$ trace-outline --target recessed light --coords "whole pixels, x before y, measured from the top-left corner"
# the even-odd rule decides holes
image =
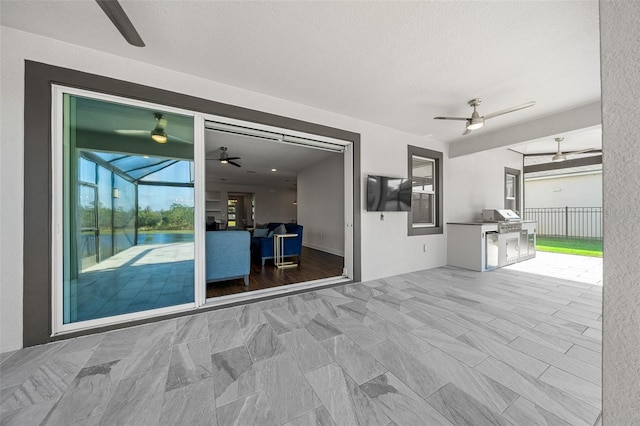
[[[271,170],[272,172],[276,172],[278,170],[276,168],[272,168]]]

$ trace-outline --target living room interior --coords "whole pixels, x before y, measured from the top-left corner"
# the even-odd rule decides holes
[[[250,267],[246,286],[243,278],[220,274],[207,284],[207,298],[342,276],[344,265],[344,202],[344,157],[341,146],[332,147],[329,143],[319,149],[310,139],[298,138],[295,143],[284,140],[283,134],[207,121],[205,125],[206,186],[205,193],[207,232],[237,230],[249,232],[251,239],[245,250],[250,255]],[[285,258],[290,263],[286,268],[278,267],[274,255],[274,231],[279,224],[284,224],[293,236],[282,241]],[[209,233],[207,238],[216,238]]]
[[[180,2],[164,2],[162,7],[124,0],[120,2],[147,44],[139,48],[128,45],[94,2],[1,2],[2,42],[1,249],[1,341],[4,413],[9,424],[38,423],[46,419],[101,421],[139,419],[136,401],[152,401],[154,420],[203,415],[231,422],[248,407],[277,407],[270,401],[298,387],[272,388],[266,381],[256,394],[234,393],[248,377],[270,378],[268,371],[312,386],[316,396],[294,414],[277,411],[276,423],[321,419],[365,421],[322,410],[332,394],[349,403],[354,392],[377,408],[390,401],[429,403],[446,413],[445,401],[460,401],[520,424],[551,419],[572,424],[637,424],[637,308],[638,244],[629,222],[637,210],[638,156],[636,132],[638,4],[624,1],[494,2]],[[322,127],[328,136],[340,131],[356,135],[362,147],[354,156],[354,191],[364,203],[367,175],[408,177],[407,150],[409,146],[442,152],[444,168],[444,234],[408,236],[406,212],[368,212],[360,201],[345,215],[356,236],[343,247],[354,248],[355,283],[293,296],[214,310],[197,296],[179,311],[127,318],[115,325],[90,324],[82,331],[58,333],[52,326],[62,300],[54,299],[53,279],[64,259],[53,242],[60,229],[51,215],[60,194],[53,176],[56,121],[52,114],[52,82],[170,108],[187,108],[184,96],[195,100],[197,115],[217,109],[224,115],[251,122],[248,111],[265,113],[261,122],[277,125],[289,119]],[[523,155],[545,153],[549,157],[599,146],[578,136],[582,130],[601,135],[606,229],[604,268],[605,290],[568,285],[559,277],[539,278],[531,273],[476,273],[447,267],[447,222],[472,220],[483,209],[503,206],[505,167],[524,172]],[[217,190],[207,182],[200,188],[202,215],[194,225],[203,236],[208,225],[229,228],[229,203],[244,206],[246,225],[238,222],[230,228],[251,227],[248,205],[261,192],[249,185]],[[341,344],[358,353],[359,364],[390,370],[373,379],[349,381],[344,358],[325,358],[328,364],[309,372],[294,346],[310,343],[315,355]],[[179,358],[208,338],[198,363],[217,375],[228,360],[241,360],[246,369],[230,382],[217,376],[163,384]],[[76,392],[103,360],[118,374],[132,361],[121,378],[105,375],[109,389],[94,412],[88,399],[74,406]],[[472,120],[469,102],[482,96],[478,111],[484,114],[536,100],[533,107],[488,120],[484,127],[464,136],[466,124],[432,119],[442,115]],[[71,367],[60,392],[48,393],[35,381],[55,363]],[[307,237],[310,225],[300,217],[306,193],[283,189],[298,212],[282,212],[273,223],[301,224]],[[213,145],[213,161],[195,157],[198,174],[220,159],[221,147],[240,164],[251,156],[223,143]],[[539,372],[529,377],[488,359],[508,355],[536,355],[521,367]],[[436,389],[424,390],[430,365],[438,366],[452,381]],[[576,340],[539,365],[542,350],[557,337]],[[478,310],[488,301],[514,313],[495,319]],[[307,312],[295,311],[286,331],[274,320],[273,311],[294,311],[303,306]],[[122,400],[134,378],[153,394]],[[193,279],[178,268],[175,275],[191,283],[205,281],[204,270],[195,270]],[[486,360],[475,364],[476,349],[488,354],[495,338],[504,340]],[[274,357],[262,359],[260,340],[274,342]],[[570,331],[574,321],[600,326],[583,334]],[[442,354],[450,343],[470,365]],[[409,337],[416,346],[392,352],[400,337]],[[491,400],[485,384],[496,385],[506,399]],[[421,367],[403,377],[401,364],[409,359]],[[427,328],[434,324],[451,333],[465,329],[464,335],[445,336]],[[564,315],[579,303],[586,320]],[[515,326],[534,328],[509,343]],[[501,325],[486,339],[481,330],[490,322]],[[273,259],[252,263],[254,269],[268,271]],[[574,377],[595,371],[589,386]],[[34,389],[36,398],[19,399],[23,389]],[[131,194],[111,191],[111,198],[125,201]],[[216,399],[208,407],[197,397],[212,394]],[[207,223],[206,202],[211,202],[212,223]],[[381,419],[401,411],[375,411]],[[179,410],[178,401],[190,402],[187,412]],[[148,359],[154,359],[153,369],[142,372]],[[239,291],[245,286],[243,277],[234,279]],[[252,224],[261,224],[257,204]],[[478,315],[473,321],[459,319],[459,315]],[[566,407],[587,407],[571,415]],[[107,360],[114,346],[123,350]],[[181,260],[182,253],[172,253],[167,258]],[[538,338],[538,345],[517,345]],[[96,76],[111,81],[94,85]],[[396,394],[375,392],[393,387]],[[384,342],[364,342],[373,335]],[[206,182],[203,172],[195,187]],[[551,288],[546,300],[538,296]],[[564,138],[560,149],[554,138]],[[552,290],[562,286],[564,296]]]

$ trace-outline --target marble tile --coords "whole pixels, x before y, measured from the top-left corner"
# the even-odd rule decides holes
[[[602,357],[601,353],[583,347],[578,345],[573,345],[565,354],[570,357],[584,362],[596,367],[601,371],[602,365]]]
[[[286,353],[268,359],[254,365],[259,388],[264,392],[276,421],[280,424],[285,423],[322,404],[299,369],[298,369],[290,354]]]
[[[504,344],[507,344],[518,336],[510,332],[499,329],[489,323],[486,323],[474,320],[470,317],[467,317],[463,315],[451,315],[446,318],[446,320],[465,328],[470,331],[473,331],[483,336],[494,340]]]
[[[552,315],[543,314],[532,310],[520,307],[516,307],[511,311],[515,314],[539,320],[541,322],[545,322],[557,326],[567,328],[576,332],[581,333],[587,328],[585,325],[579,324],[575,322],[562,319]]]
[[[280,335],[282,342],[300,369],[304,373],[310,371],[333,362],[333,359],[321,345],[305,329],[298,329]]]
[[[592,328],[590,327],[582,333],[584,336],[592,338],[601,341],[602,339],[602,330],[597,328]]]
[[[322,341],[321,345],[326,351],[345,371],[358,385],[368,381],[387,371],[386,369],[364,350],[358,346],[350,339],[342,334]]]
[[[216,408],[213,382],[213,378],[208,378],[197,382],[168,391],[164,395],[162,405],[162,411],[159,420],[159,425],[164,425],[169,426],[190,424],[195,425],[205,424],[214,426],[217,424],[216,419]]]
[[[255,304],[247,304],[242,306],[238,309],[237,316],[237,320],[241,328],[245,328],[265,323],[267,321],[261,308]]]
[[[138,340],[131,354],[129,365],[124,374],[127,377],[136,376],[153,369],[163,368],[169,365],[173,332],[156,335],[141,335]]]
[[[383,303],[389,307],[397,311],[404,313],[410,312],[413,308],[408,307],[403,301],[408,298],[410,298],[409,294],[402,299],[396,297],[396,295],[386,293],[381,295],[373,297],[374,299]]]
[[[499,318],[489,323],[492,326],[507,333],[510,333],[515,336],[519,337],[523,337],[531,341],[562,353],[566,352],[573,344],[556,336],[544,335],[537,328],[530,329],[524,328],[505,320]]]
[[[500,413],[518,397],[516,393],[466,365],[443,352],[438,349],[434,349],[420,357],[421,361],[426,364],[437,370],[440,375],[445,377],[459,389],[484,405],[496,413]]]
[[[91,418],[101,418],[128,364],[128,359],[112,361],[97,365],[83,368],[74,379],[47,418],[46,424],[56,425],[63,424],[71,424]]]
[[[509,365],[532,376],[537,377],[548,368],[548,364],[530,354],[526,351],[521,351],[480,335],[474,332],[469,332],[456,338],[466,344]],[[519,341],[517,337],[514,341]]]
[[[355,342],[362,347],[367,347],[381,342],[385,340],[385,336],[383,334],[374,332],[371,328],[367,327],[351,316],[347,316],[339,318],[330,321],[330,323]]]
[[[373,298],[367,302],[366,307],[381,317],[407,330],[409,330],[423,326],[423,323],[413,318],[390,307],[386,304]]]
[[[540,376],[539,380],[543,381],[583,401],[600,410],[602,409],[601,405],[602,390],[601,385],[596,385],[581,378],[552,366]]]
[[[2,375],[2,388],[22,384],[29,376],[63,347],[64,343],[51,344],[31,347],[22,350],[5,360],[0,367]]]
[[[306,426],[310,425],[323,426],[335,426],[335,422],[332,420],[331,416],[327,410],[324,406],[320,406],[303,414],[288,422],[283,425],[286,426]]]
[[[266,397],[264,392],[260,392],[232,402],[217,408],[216,412],[217,418],[217,424],[221,425],[238,426],[258,425],[271,426],[275,426],[279,424],[271,410],[269,401]]]
[[[209,341],[207,337],[203,339],[186,341],[172,347],[165,390],[167,392],[177,388],[192,384],[208,378],[212,376],[212,371],[211,356],[209,352]]]
[[[255,392],[258,390],[252,360],[245,346],[243,345],[229,350],[216,353],[211,356],[212,368],[212,374],[214,386],[214,394],[216,401],[216,406],[221,406]]]
[[[108,332],[91,357],[87,362],[86,366],[100,365],[111,361],[120,360],[131,355],[140,335],[142,331],[142,327],[135,327],[131,328]]]
[[[168,367],[160,369],[154,369],[140,375],[121,379],[101,419],[100,425],[123,424],[158,424],[161,413]]]
[[[449,314],[454,314],[463,315],[475,321],[482,322],[489,322],[497,317],[471,308],[445,299],[422,293],[415,296],[416,299],[422,302],[435,307],[449,311]]]
[[[463,342],[439,331],[428,327],[421,327],[423,328],[414,329],[411,333],[427,342],[431,345],[443,351],[470,366],[474,366],[486,358],[486,354]]]
[[[206,314],[198,314],[200,315],[195,315],[179,318],[175,322],[176,326],[173,344],[175,345],[194,340],[200,340],[198,339],[208,338],[208,324]]]
[[[9,351],[0,353],[0,365],[15,353],[18,351],[13,350],[15,351]]]
[[[20,426],[45,424],[47,414],[48,414],[57,401],[52,400],[39,404],[29,405],[23,408],[14,410],[13,411],[3,412],[0,418],[0,425],[5,426]]]
[[[241,307],[239,305],[234,307],[217,309],[215,310],[209,311],[205,314],[210,328],[211,324],[216,322],[221,321],[235,320]]]
[[[361,385],[360,388],[385,414],[394,424],[401,425],[452,425],[449,421],[408,387],[392,373],[388,372]]]
[[[305,302],[308,312],[315,312],[320,315],[327,319],[334,319],[340,317],[336,306],[325,300],[320,298],[316,298]]]
[[[343,304],[352,302],[351,299],[338,292],[333,288],[327,288],[321,289],[314,292],[319,296],[319,297],[335,306]]]
[[[234,319],[227,320],[215,321],[216,322],[209,321],[208,326],[209,330],[210,350],[211,353],[215,353],[227,350],[244,344],[243,335],[239,323]]]
[[[490,357],[474,368],[482,373],[512,390],[532,402],[573,425],[592,425],[599,414],[599,410],[587,404],[546,383],[524,373],[520,372],[501,362]]]
[[[471,425],[478,426],[485,425],[489,426],[500,425],[508,425],[509,423],[499,416],[499,414],[493,411],[451,383],[448,383],[428,397],[426,401],[451,422],[456,425]]]
[[[87,351],[76,352],[64,355],[54,356],[36,369],[24,382],[14,387],[12,392],[7,395],[3,395],[3,399],[0,405],[0,411],[2,413],[26,407],[30,405],[39,404],[52,400],[56,400],[62,395],[92,354],[92,350],[85,350]]]
[[[420,355],[433,349],[433,346],[428,343],[424,340],[414,335],[393,323],[386,321],[385,321],[371,325],[370,328],[377,333],[384,335],[388,341],[393,343],[411,355],[417,357]]]
[[[266,359],[282,353],[286,350],[278,336],[267,322],[259,325],[250,327],[244,330],[244,342],[254,362]]]
[[[593,316],[598,315],[596,319],[585,318],[585,317],[564,311],[559,310],[552,316],[563,319],[584,325],[588,327],[597,329],[602,331],[602,322],[598,320],[600,314],[595,312]]]
[[[541,337],[550,341],[554,341],[560,339],[575,344],[579,345],[597,352],[602,352],[602,343],[601,341],[585,335],[576,333],[561,327],[557,327],[552,325],[541,323],[533,329],[537,333],[542,333]],[[564,352],[569,349],[570,349],[571,345],[568,347]]]
[[[367,309],[365,305],[357,302],[352,302],[346,304],[338,305],[337,310],[341,317],[348,315],[355,319],[364,325],[368,326],[385,320],[378,315]]]
[[[452,337],[457,337],[468,331],[467,329],[444,319],[443,318],[424,310],[418,309],[408,312],[408,315],[423,323],[427,327],[437,330]]]
[[[514,425],[547,426],[571,426],[570,424],[546,410],[534,404],[523,397],[519,397],[516,401],[507,408],[502,414],[502,416]]]
[[[415,392],[422,397],[425,398],[448,382],[448,379],[438,373],[431,367],[425,364],[416,357],[412,356],[389,341],[386,341],[367,349],[378,361],[392,373],[406,384]]]
[[[602,382],[602,373],[601,366],[596,366],[571,357],[567,354],[560,353],[556,351],[547,349],[545,346],[539,345],[526,339],[519,337],[509,344],[510,347],[536,358],[546,363],[554,366],[599,386]],[[539,377],[538,374],[533,376]]]
[[[318,314],[306,325],[305,329],[317,340],[320,341],[338,335],[343,333],[331,324],[326,318],[319,314]]]
[[[274,331],[278,334],[286,333],[297,329],[304,328],[311,320],[313,317],[306,313],[294,314],[287,308],[279,308],[263,312],[264,316],[267,321],[272,327]]]
[[[56,354],[61,355],[81,351],[95,350],[106,337],[106,333],[98,334],[74,338],[64,341],[62,346]]]
[[[355,425],[389,425],[390,420],[378,406],[372,402],[369,398],[344,371],[341,367],[334,363],[304,374],[331,416],[336,425],[350,426]]]

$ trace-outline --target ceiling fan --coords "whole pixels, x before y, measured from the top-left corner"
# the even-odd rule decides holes
[[[556,152],[551,159],[552,162],[559,162],[566,161],[570,155],[571,156],[594,151],[598,151],[599,149],[593,148],[577,151],[563,153],[560,148],[560,143],[565,139],[561,137],[557,137],[553,139],[557,142],[558,147]]]
[[[219,160],[221,164],[230,164],[237,167],[241,167],[241,165],[232,160],[238,160],[242,158],[240,157],[229,157],[227,152],[228,148],[226,147],[220,147],[220,152],[221,150],[220,156],[218,160]]]
[[[117,0],[96,0],[99,6],[115,26],[129,44],[138,47],[144,47],[145,43],[141,38],[134,26]]]
[[[473,107],[473,112],[471,117],[434,117],[434,119],[445,120],[455,120],[466,121],[466,129],[462,135],[466,135],[477,129],[483,127],[485,120],[491,118],[533,106],[535,105],[535,101],[528,102],[524,104],[502,110],[482,116],[478,113],[476,108],[482,102],[482,98],[475,98],[468,102],[469,106]]]
[[[115,130],[116,133],[124,135],[148,135],[154,141],[161,144],[167,143],[169,138],[190,144],[191,142],[173,135],[168,135],[166,131],[166,127],[168,123],[168,119],[161,113],[154,113],[153,115],[156,121],[155,127],[151,130],[142,130],[120,129]]]

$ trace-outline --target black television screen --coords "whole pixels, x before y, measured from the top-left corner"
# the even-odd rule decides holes
[[[408,179],[369,175],[367,181],[367,211],[409,211],[411,208],[411,184]]]

